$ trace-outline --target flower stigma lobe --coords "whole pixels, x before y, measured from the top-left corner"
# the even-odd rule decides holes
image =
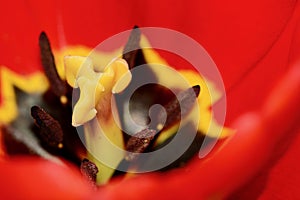
[[[74,107],[72,121],[73,126],[78,126],[83,124],[89,121],[95,117],[97,113],[97,109],[95,108],[101,99],[105,99],[104,96],[106,95],[110,95],[113,93],[118,93],[125,89],[129,83],[131,79],[131,75],[128,69],[128,66],[125,60],[119,58],[114,60],[105,68],[103,72],[98,72],[95,68],[91,59],[87,57],[73,56],[65,56],[65,65],[66,77],[67,81],[72,87],[80,89],[80,96],[78,101]]]

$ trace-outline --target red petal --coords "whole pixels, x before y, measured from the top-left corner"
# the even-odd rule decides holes
[[[278,163],[270,170],[266,184],[260,196],[261,199],[299,199],[300,197],[299,191],[300,179],[300,175],[299,171],[300,165],[299,161],[300,141],[300,128],[296,133],[295,132],[296,137],[292,139],[294,140],[282,159],[280,159]]]
[[[35,158],[17,158],[19,159],[8,160],[0,162],[1,192],[1,199],[73,199],[86,199],[87,195],[91,192],[91,189],[85,181],[81,178],[80,174],[71,167],[57,165],[47,161]]]
[[[3,137],[1,127],[0,128],[0,160],[1,162],[4,156],[4,152]]]
[[[143,26],[162,26],[183,31],[202,43],[213,57],[219,67],[228,89],[242,77],[248,70],[253,68],[248,77],[229,93],[229,119],[233,119],[245,111],[258,108],[264,100],[267,92],[274,84],[278,78],[285,70],[287,64],[289,45],[295,23],[295,16],[289,21],[289,25],[285,26],[291,16],[296,0],[286,1],[282,0],[276,1],[271,0],[246,2],[242,1],[214,1],[198,1],[179,3],[168,1],[158,4],[151,1],[146,2],[136,1],[135,5],[111,1],[107,1],[100,3],[93,1],[82,4],[71,3],[67,2],[60,5],[36,1],[31,1],[27,4],[21,0],[19,3],[6,1],[0,10],[3,15],[0,25],[4,27],[0,40],[0,48],[2,53],[0,57],[1,65],[4,64],[21,73],[30,73],[39,67],[37,47],[34,43],[41,28],[49,28],[51,41],[53,37],[54,46],[64,42],[63,37],[58,40],[61,30],[56,23],[58,19],[52,16],[61,16],[62,22],[65,26],[66,42],[73,44],[78,43],[92,45],[114,33],[131,28],[134,23]],[[136,182],[129,182],[128,189],[123,193],[134,194],[133,188],[138,184],[142,189],[138,194],[143,196],[143,191],[147,196],[148,189],[162,189],[157,186],[160,182],[153,176],[148,179],[140,179]],[[184,182],[186,186],[197,191],[201,186],[189,183],[196,178],[197,173],[187,173],[187,177],[193,177],[189,179],[181,176],[171,176],[172,181],[167,181],[170,185],[166,185],[166,190],[176,197],[173,186],[179,187],[181,180],[189,180]],[[294,116],[283,112],[284,116],[290,116],[281,123],[276,124],[281,131],[276,132],[281,136],[288,120],[295,120]],[[203,175],[209,186],[203,188],[210,192],[209,187],[218,187],[213,185],[215,179],[207,175]],[[239,147],[250,148],[250,145],[241,146],[233,144],[227,157],[233,155],[234,147],[236,152]],[[240,133],[249,133],[249,130],[255,130],[260,133],[257,127],[249,127],[248,131],[241,127]],[[246,180],[245,176],[255,172],[249,172],[241,177],[233,177],[237,182]],[[262,126],[256,117],[251,116],[253,125]],[[228,193],[234,186],[222,188]],[[222,161],[221,157],[216,156],[215,163]],[[278,117],[278,113],[273,113],[267,116]],[[241,166],[241,158],[236,163]],[[294,109],[298,109],[297,105],[292,104]],[[264,149],[268,155],[269,148]],[[23,33],[26,29],[26,40]],[[295,58],[299,58],[299,54],[295,54]],[[22,8],[30,8],[26,11]],[[41,22],[35,22],[38,18]],[[266,74],[269,80],[266,82]],[[284,92],[279,95],[286,95]],[[194,192],[189,195],[196,195]],[[244,92],[248,88],[248,93]],[[240,127],[244,123],[240,122]],[[270,126],[275,124],[270,122]]]
[[[130,2],[108,1],[101,2],[93,0],[89,0],[82,3],[77,3],[66,1],[46,1],[42,3],[40,1],[32,0],[26,3],[22,1],[18,3],[6,3],[6,5],[2,6],[1,13],[12,20],[1,21],[1,27],[5,27],[5,34],[17,34],[16,39],[22,39],[24,34],[23,30],[26,30],[26,36],[32,33],[37,34],[37,29],[46,29],[51,33],[50,36],[53,40],[54,45],[64,42],[65,36],[67,44],[85,44],[93,46],[110,36],[121,31],[129,29],[135,24],[142,26],[160,26],[174,29],[190,35],[205,46],[213,57],[219,66],[227,86],[231,86],[237,79],[263,56],[269,50],[280,34],[290,17],[295,5],[296,0],[282,0],[276,1],[268,0],[260,1],[242,2],[237,0],[225,1],[218,0],[210,1],[191,1],[188,3],[184,1],[176,2],[170,0],[161,2],[145,1],[141,2],[136,0]],[[36,40],[35,34],[26,39],[26,43],[31,44]],[[18,40],[15,42],[10,40],[11,44],[21,44]],[[22,49],[29,46],[21,45]],[[13,55],[14,51],[8,52]],[[6,27],[10,27],[7,31]]]
[[[223,197],[229,195],[237,190],[240,186],[245,184],[254,177],[262,170],[268,167],[274,163],[269,161],[278,160],[278,154],[274,154],[279,146],[283,144],[282,142],[286,137],[293,138],[296,131],[288,131],[290,130],[298,130],[299,126],[300,112],[300,93],[296,91],[300,88],[300,69],[295,67],[287,73],[274,89],[265,103],[265,109],[255,114],[248,114],[239,118],[234,127],[239,131],[225,143],[221,149],[204,162],[200,160],[195,160],[193,164],[185,169],[175,170],[165,176],[159,175],[150,175],[120,182],[113,183],[99,191],[98,197],[103,197],[115,199],[121,196],[136,199],[143,197],[143,199],[152,199],[158,196],[163,196],[169,198],[183,198],[204,199],[216,197]],[[273,96],[283,96],[284,100],[277,98]],[[273,105],[271,110],[268,109],[268,105]],[[284,120],[288,113],[289,115],[288,120]]]
[[[0,41],[0,53],[0,68],[3,65],[21,74],[27,75],[37,70],[41,69],[37,63],[39,63],[39,57],[36,55],[39,55],[38,45],[37,37],[38,39],[38,31],[39,29],[34,22],[34,17],[30,15],[30,11],[26,9],[26,5],[24,1],[14,2],[8,1],[4,1],[0,8],[1,18],[0,24],[1,28]]]
[[[181,31],[191,36],[206,48],[217,64],[224,80],[226,89],[229,93],[228,97],[229,101],[228,122],[235,118],[242,112],[256,108],[262,103],[266,93],[285,69],[294,21],[290,19],[294,10],[295,0],[283,0],[275,1],[271,0],[244,2],[236,0],[224,1],[219,0],[209,1],[174,2],[170,0],[158,3],[151,1],[141,1],[135,0],[130,2],[108,1],[101,2],[93,0],[89,0],[82,3],[71,3],[67,1],[43,1],[31,0],[27,2],[21,1],[17,3],[8,1],[0,8],[2,19],[0,25],[3,29],[0,39],[0,57],[1,65],[5,65],[21,74],[29,74],[40,68],[37,40],[40,31],[45,30],[49,34],[52,44],[56,48],[71,44],[83,44],[93,47],[105,39],[121,31],[129,29],[135,24],[142,26],[161,26]],[[185,63],[170,59],[170,63],[183,68]],[[267,74],[268,82],[264,81]],[[239,87],[232,88],[234,84]],[[246,94],[244,88],[249,90]],[[254,98],[258,95],[262,98]],[[259,65],[255,65],[262,60]]]
[[[266,54],[264,58],[254,65],[252,70],[248,72],[245,76],[241,77],[237,84],[228,90],[226,94],[228,107],[226,120],[228,124],[238,117],[240,115],[248,111],[253,111],[259,109],[267,96],[269,92],[274,86],[278,79],[288,70],[289,66],[291,48],[292,40],[296,37],[300,38],[300,35],[295,35],[295,29],[298,25],[298,20],[300,16],[300,3],[296,9],[293,16],[290,20],[286,27],[281,34],[276,43],[274,43],[272,49]],[[300,59],[300,54],[296,54],[298,55],[294,55],[294,59]]]
[[[296,98],[289,98],[293,92],[299,90],[299,84],[292,84],[300,80],[297,76],[300,72],[299,67],[300,61],[299,57],[300,49],[300,29],[299,22],[296,31],[294,34],[290,56],[290,62],[294,69],[286,79],[286,81],[291,83],[284,86],[280,87],[278,92],[286,95],[274,95],[269,97],[269,103],[265,106],[264,111],[268,117],[272,119],[269,123],[273,130],[271,137],[279,130],[286,132],[285,136],[277,147],[272,153],[275,161],[279,162],[272,166],[275,163],[269,163],[269,166],[262,170],[259,176],[249,183],[239,192],[238,196],[243,199],[251,195],[260,196],[261,199],[298,199],[300,196],[298,188],[300,181],[300,172],[299,174],[300,163],[298,158],[300,138],[300,129],[299,122],[295,124],[293,129],[286,129],[289,122],[292,126],[293,119],[299,119],[297,108],[299,107],[299,100]],[[290,108],[283,112],[282,106],[286,104],[285,102],[288,102]],[[283,157],[278,160],[283,153],[284,153]],[[275,118],[271,116],[277,116]]]

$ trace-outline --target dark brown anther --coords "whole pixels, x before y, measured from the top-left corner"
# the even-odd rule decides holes
[[[200,93],[201,88],[200,87],[199,85],[196,85],[192,87],[193,91],[194,92],[196,97],[198,97]]]
[[[163,127],[166,128],[170,127],[171,125],[176,123],[180,120],[182,116],[186,116],[191,110],[193,107],[197,97],[199,96],[200,91],[200,87],[201,86],[197,85],[190,88],[179,93],[177,96],[164,106],[166,112],[167,116],[166,122],[165,122]],[[158,123],[157,121],[158,127],[156,128],[160,129],[165,118],[165,112],[163,111],[162,111],[158,113]]]
[[[137,156],[136,152],[137,153],[141,153],[144,152],[154,138],[156,133],[156,131],[151,129],[145,129],[133,135],[128,141],[126,145],[127,155],[125,156],[125,160],[130,161],[134,160]]]
[[[41,32],[39,39],[39,41],[40,51],[42,64],[46,75],[49,80],[51,86],[51,90],[54,94],[62,99],[62,102],[65,102],[67,89],[66,88],[65,82],[61,80],[57,72],[54,58],[49,40],[45,32]]]
[[[64,147],[63,146],[62,141],[63,143],[63,132],[61,127],[58,121],[56,120],[50,115],[41,108],[37,106],[33,106],[31,109],[31,114],[34,119],[35,119],[35,123],[40,129],[40,134],[41,138],[45,143],[51,147],[60,148]]]
[[[96,186],[96,179],[98,171],[98,169],[96,165],[92,162],[87,159],[83,159],[81,163],[80,170],[84,177],[94,186]]]
[[[127,62],[129,66],[129,70],[130,69],[134,68],[137,64],[136,62],[139,51],[141,51],[140,47],[140,43],[141,33],[139,28],[137,27],[139,26],[134,26],[133,30],[132,30],[126,45],[123,51],[123,60],[124,58]]]

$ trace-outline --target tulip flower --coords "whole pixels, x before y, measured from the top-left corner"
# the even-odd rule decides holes
[[[115,34],[129,29],[137,23],[140,27],[155,26],[169,28],[179,31],[191,37],[203,46],[211,56],[218,67],[224,82],[227,100],[226,127],[236,130],[234,134],[220,140],[207,157],[201,159],[196,155],[182,168],[173,169],[162,173],[154,172],[124,179],[116,178],[96,189],[80,176],[79,171],[67,161],[59,159],[39,148],[35,153],[47,159],[42,159],[36,156],[13,156],[11,152],[14,146],[9,146],[1,128],[0,158],[1,190],[1,199],[20,199],[26,197],[36,199],[152,199],[156,198],[177,199],[187,198],[192,199],[222,199],[226,198],[241,199],[296,199],[300,196],[297,187],[300,183],[298,170],[299,164],[297,157],[299,146],[300,80],[300,53],[299,2],[293,0],[277,1],[266,0],[249,2],[231,1],[181,1],[173,2],[136,1],[126,2],[110,1],[100,2],[91,0],[87,2],[53,1],[42,2],[31,0],[26,2],[5,2],[0,9],[2,18],[0,22],[2,29],[0,40],[0,88],[0,127],[10,124],[22,128],[23,112],[19,107],[18,96],[12,86],[15,86],[28,95],[38,95],[46,92],[49,86],[41,66],[38,40],[40,32],[46,31],[50,39],[57,66],[58,76],[64,76],[63,59],[64,55],[84,56],[101,41]],[[160,52],[169,65],[178,71],[189,69],[190,65],[181,60],[172,59],[172,55],[164,54]],[[74,148],[74,154],[84,157],[80,148]],[[214,102],[217,107],[219,102]]]

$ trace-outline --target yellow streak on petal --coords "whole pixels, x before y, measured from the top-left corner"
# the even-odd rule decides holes
[[[234,133],[234,130],[231,129],[218,124],[216,120],[213,118],[213,114],[210,109],[213,104],[220,99],[222,94],[220,92],[214,85],[213,83],[208,80],[204,80],[199,74],[194,71],[190,70],[177,70],[186,80],[191,86],[200,85],[201,89],[200,96],[199,94],[198,101],[200,116],[200,118],[198,126],[198,130],[212,137],[222,137],[220,138],[226,137]],[[154,64],[160,64],[166,66],[168,66],[167,62],[154,50],[149,48],[143,50],[147,63]],[[178,85],[177,79],[167,78],[162,74],[159,68],[153,68],[159,80],[160,80],[171,87],[180,88],[180,85]],[[141,39],[141,47],[151,47],[146,37],[142,36]],[[169,74],[173,72],[167,72],[169,73],[168,77],[174,76]],[[176,75],[176,72],[173,73]]]
[[[24,91],[28,93],[40,93],[45,92],[48,87],[48,83],[46,78],[42,72],[36,72],[36,73],[24,76],[18,74],[12,71],[5,66],[0,66],[0,75],[1,85],[2,103],[0,107],[0,125],[9,123],[15,119],[18,114],[15,92],[13,87],[15,86]]]
[[[0,124],[7,124],[13,121],[17,117],[18,113],[16,101],[16,98],[13,87],[15,86],[27,93],[37,93],[39,94],[44,92],[48,89],[49,85],[48,81],[43,72],[38,71],[29,75],[25,75],[19,74],[9,69],[9,67],[7,66],[0,65],[0,70],[1,92],[2,98],[0,108]],[[55,61],[57,67],[58,73],[62,79],[65,79],[64,60],[64,56],[69,55],[88,56],[92,49],[84,46],[68,46],[60,50],[54,50]],[[101,51],[101,60],[96,62],[108,63],[111,58],[111,52],[103,53]],[[121,48],[116,51],[121,52]]]
[[[232,129],[228,128],[222,126],[217,123],[213,116],[213,114],[210,109],[213,104],[221,97],[221,95],[217,88],[215,87],[213,83],[208,80],[204,80],[199,74],[193,71],[189,70],[180,70],[179,73],[183,76],[184,76],[191,86],[196,84],[200,85],[201,89],[200,96],[199,94],[198,101],[200,116],[200,118],[198,126],[198,130],[212,137],[220,137],[222,138],[227,137],[234,132]]]

